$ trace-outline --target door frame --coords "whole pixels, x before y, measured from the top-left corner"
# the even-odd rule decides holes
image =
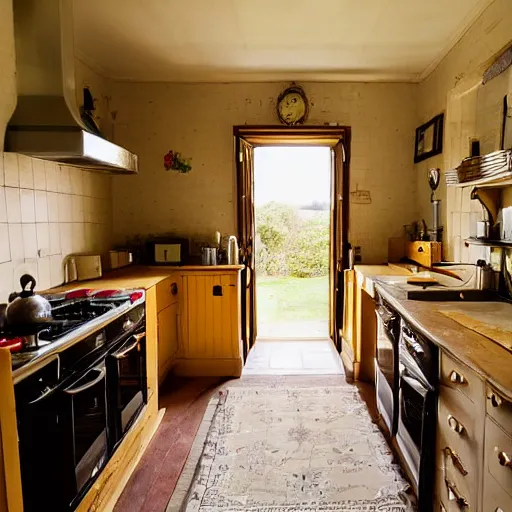
[[[341,241],[335,236],[334,247],[334,257],[331,252],[330,268],[334,269],[334,288],[330,294],[330,303],[335,311],[329,313],[334,315],[334,332],[329,333],[339,352],[341,349],[341,330],[343,322],[343,304],[344,270],[348,268],[349,236],[350,159],[351,151],[351,128],[347,126],[320,126],[310,125],[298,126],[242,125],[233,127],[237,192],[236,198],[238,233],[242,251],[242,255],[247,254],[247,249],[244,245],[247,234],[244,224],[246,216],[245,194],[247,177],[241,150],[242,140],[254,148],[260,146],[326,146],[334,149],[340,142],[342,146],[341,156],[337,150],[335,170],[341,170],[342,186],[334,208],[336,218],[341,218],[341,225],[337,228],[341,235]],[[242,327],[244,360],[256,340],[256,313],[254,268],[247,269],[247,264],[242,275]],[[254,169],[251,162],[250,169],[253,191],[254,185]],[[337,182],[340,177],[335,174],[333,177]],[[336,213],[341,203],[340,216]],[[254,260],[251,246],[249,251]],[[331,184],[333,191],[336,185]],[[250,312],[247,306],[248,301]]]

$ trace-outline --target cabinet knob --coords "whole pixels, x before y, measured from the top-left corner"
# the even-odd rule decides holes
[[[499,451],[498,456],[498,460],[501,466],[506,467],[512,469],[512,458],[510,455],[503,451]],[[495,450],[498,451],[498,449],[496,446]]]
[[[172,283],[170,287],[170,294],[174,296],[177,295],[178,291],[178,287],[177,283]]]
[[[503,401],[501,397],[495,393],[493,392],[492,392],[486,397],[490,400],[493,407],[499,407],[501,406]]]
[[[447,420],[448,424],[453,431],[459,434],[461,434],[464,432],[465,428],[462,423],[457,420],[453,415],[448,415]]]
[[[448,497],[449,501],[455,502],[458,506],[460,510],[465,510],[470,505],[467,501],[460,493],[454,483],[453,483],[445,479],[446,487],[447,485]]]
[[[450,381],[453,383],[460,384],[464,384],[467,382],[464,376],[456,371],[455,370],[450,373]]]

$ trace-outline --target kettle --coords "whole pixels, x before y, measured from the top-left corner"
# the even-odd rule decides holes
[[[237,240],[236,236],[233,235],[228,238],[227,259],[228,265],[235,265],[239,264],[239,249]]]
[[[6,322],[10,327],[30,329],[52,321],[52,315],[51,306],[48,300],[41,296],[34,293],[34,289],[37,281],[30,274],[23,274],[20,279],[20,283],[22,290],[19,294],[15,292],[9,296],[9,302],[5,312]]]

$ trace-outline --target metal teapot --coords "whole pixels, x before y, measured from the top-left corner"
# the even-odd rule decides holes
[[[48,300],[41,296],[34,293],[34,289],[37,281],[30,274],[23,274],[20,279],[20,284],[22,289],[21,293],[13,292],[9,297],[9,301],[5,313],[8,326],[16,329],[25,328],[28,330],[49,322],[52,320],[51,306]]]

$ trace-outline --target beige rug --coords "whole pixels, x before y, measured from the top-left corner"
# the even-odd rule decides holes
[[[394,512],[414,510],[406,493],[408,485],[402,476],[381,433],[372,422],[364,404],[353,387],[328,387],[286,388],[278,387],[232,387],[211,401],[198,436],[198,442],[207,434],[191,485],[184,486],[190,466],[185,470],[166,511],[201,512],[233,512],[237,511],[268,512],[352,511],[357,512],[383,511]]]

